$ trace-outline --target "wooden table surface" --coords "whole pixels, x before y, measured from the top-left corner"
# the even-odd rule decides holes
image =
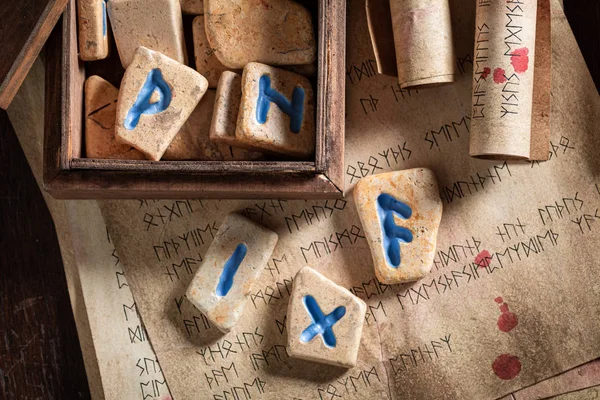
[[[57,240],[52,220],[5,112],[0,111],[0,399],[88,399],[90,396]],[[565,11],[598,89],[600,80],[600,0],[564,0]]]

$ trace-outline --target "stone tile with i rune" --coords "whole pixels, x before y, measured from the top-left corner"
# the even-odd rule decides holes
[[[107,13],[105,0],[77,0],[77,6],[78,22],[79,30],[78,34],[79,44],[79,56],[82,61],[92,61],[104,59],[108,56],[109,50],[109,45],[107,31]]]
[[[287,313],[287,352],[292,357],[350,368],[356,365],[366,310],[366,303],[348,291],[309,267],[304,267],[295,276]]]
[[[232,0],[204,0],[206,32],[209,41],[218,59],[226,66],[233,69],[240,69],[250,62],[258,62],[274,65],[293,65],[313,63],[316,59],[316,44],[312,19],[310,13],[306,8],[294,1],[287,0]]]
[[[181,9],[179,0],[110,0],[107,4],[109,17],[122,65],[126,69],[132,61],[138,47],[142,46],[161,53],[183,64],[187,64],[187,56],[185,44]]]
[[[354,200],[371,252],[376,276],[381,283],[392,284],[414,281],[422,278],[430,272],[435,254],[438,230],[441,220],[443,207],[434,173],[430,169],[419,168],[380,174],[362,178],[354,188]]]
[[[144,154],[129,145],[117,142],[115,138],[115,122],[118,96],[119,90],[110,83],[99,76],[93,75],[86,79],[84,87],[85,105],[85,137],[86,157],[90,158],[107,159],[118,159],[141,160],[145,159]]]
[[[314,155],[316,135],[314,98],[313,91],[310,81],[302,75],[258,63],[249,63],[244,69],[242,77],[242,93],[236,128],[235,138],[236,146],[248,148],[305,159]]]
[[[119,141],[129,144],[144,153],[148,159],[158,161],[161,157],[197,105],[207,89],[207,81],[203,76],[194,70],[162,54],[140,46],[136,52],[134,59],[124,74],[119,95],[116,122],[116,136]]]
[[[207,318],[214,325],[222,332],[229,332],[234,326],[244,311],[248,298],[268,261],[278,241],[278,234],[238,214],[232,213],[226,217],[204,257],[203,261],[187,289],[186,296]]]

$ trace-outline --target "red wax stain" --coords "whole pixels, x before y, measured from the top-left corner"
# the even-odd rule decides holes
[[[163,400],[172,400],[172,397],[170,395],[166,395],[166,396],[161,399]]]
[[[491,69],[488,67],[484,67],[484,69],[482,73],[481,72],[481,77],[485,79],[487,79],[487,78],[491,72]]]
[[[514,378],[520,373],[521,369],[521,363],[518,357],[513,355],[507,354],[500,354],[494,361],[492,365],[493,372],[501,379],[505,380],[509,380]]]
[[[505,332],[509,332],[513,329],[518,325],[518,320],[517,315],[509,311],[509,307],[507,303],[503,302],[501,297],[499,297],[494,300],[498,303],[502,303],[500,307],[501,314],[497,321],[497,325],[500,331]]]
[[[515,49],[511,56],[511,63],[516,73],[522,73],[527,72],[529,59],[528,55],[529,51],[528,48],[524,47],[525,48]]]
[[[475,264],[480,268],[484,268],[489,266],[491,262],[491,255],[489,251],[485,250],[484,250],[478,254],[475,259]]]
[[[505,76],[505,70],[501,68],[496,68],[494,71],[493,78],[494,82],[498,84],[504,83],[507,80]]]

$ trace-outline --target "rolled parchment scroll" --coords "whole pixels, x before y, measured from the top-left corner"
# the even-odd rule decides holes
[[[475,36],[473,63],[473,84],[472,113],[470,139],[470,156],[491,159],[531,159],[532,112],[534,99],[534,72],[536,37],[537,0],[477,0]]]
[[[455,64],[453,40],[450,9],[448,0],[390,0],[390,8],[394,39],[398,77],[401,88],[408,88],[454,82]]]

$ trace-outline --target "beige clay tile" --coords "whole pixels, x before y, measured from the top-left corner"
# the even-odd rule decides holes
[[[438,230],[441,220],[443,207],[433,171],[423,168],[418,168],[369,176],[361,179],[354,188],[354,200],[371,252],[376,275],[380,282],[387,284],[394,284],[413,281],[423,278],[430,272],[435,254]]]
[[[155,51],[140,46],[136,52],[134,59],[124,74],[119,94],[116,123],[116,136],[119,141],[135,147],[144,153],[148,159],[159,161],[183,125],[194,110],[207,89],[207,81],[201,74]]]

